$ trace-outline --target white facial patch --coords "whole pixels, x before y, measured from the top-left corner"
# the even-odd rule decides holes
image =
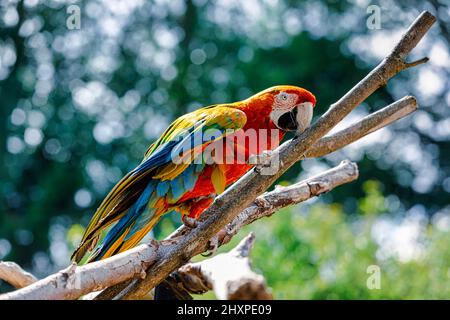
[[[287,112],[286,110],[278,109],[277,110],[273,110],[270,114],[270,119],[271,119],[273,123],[278,124],[278,120],[283,114]]]
[[[274,103],[272,109],[275,110],[285,110],[283,111],[289,110],[293,108],[297,100],[297,95],[294,93],[290,94],[285,92],[280,92],[275,98]]]
[[[285,92],[281,92],[275,97],[274,102],[272,107],[272,111],[270,115],[271,120],[276,124],[278,123],[278,118],[282,115],[287,111],[292,109],[295,105],[297,99],[297,95],[295,94],[290,94]]]

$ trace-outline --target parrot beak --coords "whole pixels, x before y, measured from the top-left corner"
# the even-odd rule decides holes
[[[296,130],[298,134],[303,132],[310,126],[313,114],[313,104],[310,102],[305,102],[296,106],[295,109],[297,109],[297,114],[296,118],[297,122],[297,126]]]
[[[295,107],[288,111],[278,115],[274,122],[277,127],[282,130],[287,131],[297,131],[297,133],[301,133],[308,128],[311,122],[313,113],[313,104],[310,102],[305,102],[295,106]]]

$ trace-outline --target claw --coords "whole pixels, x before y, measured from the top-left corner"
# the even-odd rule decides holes
[[[182,217],[182,221],[185,226],[192,229],[197,227],[198,223],[198,221],[197,220],[186,215],[183,215]]]

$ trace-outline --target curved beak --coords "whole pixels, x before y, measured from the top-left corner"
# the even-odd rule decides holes
[[[305,102],[295,106],[295,107],[288,111],[284,112],[276,112],[279,114],[275,114],[273,120],[276,126],[280,129],[286,131],[297,131],[297,133],[301,133],[308,128],[311,122],[313,113],[313,104],[310,102]]]

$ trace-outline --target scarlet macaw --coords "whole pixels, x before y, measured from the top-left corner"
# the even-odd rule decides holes
[[[278,144],[271,141],[248,142],[234,138],[233,153],[242,155],[245,161],[224,161],[224,155],[219,156],[212,151],[212,158],[202,157],[202,153],[209,147],[223,143],[231,135],[244,135],[252,129],[256,132],[257,138],[268,139],[259,137],[262,131],[276,130],[279,140],[283,137],[286,131],[304,131],[310,124],[316,100],[313,94],[303,88],[292,86],[276,86],[265,90],[245,100],[233,103],[208,106],[189,113],[175,120],[165,131],[158,140],[151,145],[140,164],[119,181],[97,209],[85,231],[81,243],[72,256],[73,261],[80,262],[87,252],[93,250],[87,262],[103,259],[136,246],[165,213],[175,210],[181,213],[183,217],[196,218],[213,202],[215,196],[246,173],[253,166],[246,161],[251,153],[259,154],[266,150],[274,149]],[[97,243],[102,232],[109,226],[113,226],[100,243]],[[205,132],[212,129],[217,133],[205,137]],[[174,155],[179,156],[178,161],[174,161]],[[225,146],[225,151],[231,151]]]

